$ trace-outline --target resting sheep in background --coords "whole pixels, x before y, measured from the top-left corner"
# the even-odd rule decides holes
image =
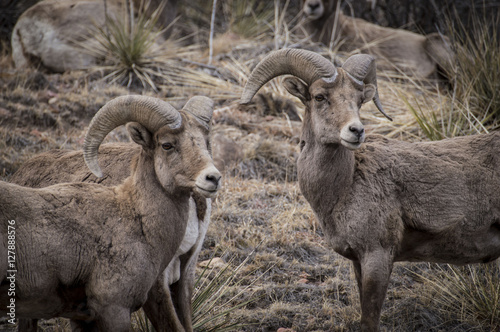
[[[113,20],[120,18],[124,24],[127,2],[123,0],[42,0],[25,11],[19,18],[13,30],[11,40],[12,58],[17,68],[24,68],[28,66],[41,67],[53,72],[91,68],[101,61],[100,57],[88,51],[96,48],[97,40],[95,35],[98,28],[107,31],[106,22],[106,14]],[[171,25],[174,21],[177,14],[178,0],[151,0],[147,1],[139,0],[132,0],[130,2],[135,11],[145,10],[147,16],[151,16],[155,11],[159,9],[157,27],[162,30],[160,43],[169,37],[172,31]]]
[[[353,51],[359,48],[362,52],[372,54],[382,59],[388,60],[388,68],[396,67],[405,73],[420,78],[439,78],[438,73],[445,75],[444,71],[450,67],[455,56],[448,38],[437,33],[432,33],[425,36],[402,29],[396,29],[379,26],[358,18],[351,17],[344,15],[338,7],[339,0],[302,0],[302,8],[305,18],[305,28],[315,41],[321,42],[328,47],[332,41],[334,46],[339,45],[342,51]]]
[[[209,134],[213,103],[207,98],[198,99],[198,107],[179,112],[167,103],[155,98],[139,96],[118,97],[104,106],[92,120],[84,144],[85,163],[96,176],[103,176],[97,161],[97,151],[104,137],[117,126],[128,123],[127,127],[133,140],[141,146],[141,151],[134,158],[131,174],[119,185],[111,187],[86,183],[61,184],[39,189],[28,188],[0,181],[0,219],[16,221],[16,317],[31,318],[69,317],[75,329],[109,331],[130,331],[130,314],[149,301],[170,301],[170,297],[163,298],[161,293],[169,289],[165,282],[175,281],[175,273],[165,280],[167,266],[173,271],[171,262],[195,246],[197,236],[187,239],[186,230],[192,223],[194,205],[190,198],[194,192],[201,197],[212,198],[219,188],[220,174],[213,165],[209,152]],[[9,299],[6,292],[7,246],[3,241],[0,248],[2,279],[0,290],[0,312],[3,316]],[[7,224],[3,222],[0,231],[3,238],[7,238]],[[169,326],[159,326],[156,330],[167,331]],[[176,312],[171,312],[169,317],[176,317]]]
[[[264,84],[275,77],[287,74],[294,75],[283,80],[288,92],[300,99],[305,106],[300,146],[301,151],[297,163],[299,185],[304,196],[310,204],[331,244],[336,252],[352,261],[359,288],[362,314],[361,325],[363,331],[378,331],[380,315],[394,261],[423,261],[460,264],[494,261],[500,254],[500,133],[462,137],[434,142],[410,143],[377,135],[366,136],[359,115],[360,106],[371,99],[385,116],[377,91],[375,59],[368,55],[353,55],[339,69],[323,57],[310,51],[286,49],[271,53],[259,63],[252,73],[244,90],[241,102],[247,104]]]

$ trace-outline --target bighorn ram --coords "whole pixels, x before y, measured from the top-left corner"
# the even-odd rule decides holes
[[[340,44],[340,50],[351,51],[358,49],[389,61],[388,68],[395,66],[408,74],[423,78],[438,78],[438,72],[444,75],[443,70],[448,68],[454,57],[450,42],[445,36],[435,33],[425,36],[401,29],[396,29],[378,26],[361,19],[346,16],[337,7],[340,0],[302,0],[305,19],[304,27],[309,34],[313,35],[313,39],[323,43],[328,46],[333,41],[335,45]]]
[[[203,197],[194,192],[190,201],[189,221],[183,242],[193,247],[178,251],[165,271],[163,278],[164,282],[158,286],[155,290],[151,290],[143,309],[157,331],[162,327],[169,331],[192,331],[191,319],[192,315],[191,302],[193,288],[195,277],[195,266],[210,222],[211,200]],[[35,188],[40,188],[59,183],[72,182],[80,182],[97,183],[107,186],[119,185],[130,173],[130,166],[141,149],[139,145],[131,143],[111,143],[101,145],[99,152],[100,165],[104,175],[102,178],[97,178],[86,166],[83,161],[83,151],[61,150],[54,150],[40,154],[24,163],[10,179],[12,183]],[[21,323],[36,326],[36,322],[21,321]],[[191,98],[185,109],[190,109]],[[193,244],[193,237],[197,238]]]
[[[374,58],[369,55],[355,55],[349,58],[340,69],[324,58],[310,51],[286,49],[271,53],[259,63],[252,73],[244,90],[241,102],[248,103],[259,89],[272,78],[286,74],[295,76],[284,79],[284,85],[289,92],[300,99],[305,106],[300,146],[301,151],[297,164],[299,185],[304,196],[310,204],[335,251],[353,262],[361,299],[361,325],[363,331],[377,331],[381,310],[393,265],[397,261],[424,261],[463,264],[494,261],[500,254],[500,133],[457,138],[434,142],[410,143],[375,135],[365,136],[364,125],[360,122],[359,111],[362,104],[372,99],[380,111],[385,115],[378,96]]]
[[[116,331],[130,331],[130,313],[144,305],[153,311],[165,308],[184,310],[191,300],[183,294],[174,294],[174,298],[188,298],[187,303],[166,304],[158,302],[171,301],[168,284],[177,281],[178,263],[189,264],[182,255],[196,248],[197,232],[203,232],[203,225],[199,225],[191,196],[212,198],[219,186],[220,174],[213,165],[209,152],[208,139],[213,105],[209,98],[198,97],[179,112],[167,103],[154,98],[139,96],[118,97],[104,106],[91,122],[84,146],[85,163],[96,176],[101,177],[102,173],[97,161],[97,151],[104,137],[117,126],[127,123],[131,138],[142,147],[135,157],[130,175],[119,185],[111,187],[88,183],[67,183],[36,189],[0,182],[0,219],[15,220],[16,233],[16,288],[14,297],[17,317],[34,319],[60,316],[70,318],[74,327],[85,330]],[[0,314],[6,315],[5,307],[12,300],[7,295],[7,245],[3,240],[0,249],[1,259]],[[175,312],[157,314],[156,330],[162,331],[173,330],[166,320],[170,317],[177,319],[178,331],[183,329]],[[0,230],[3,238],[7,239],[7,223],[2,222]],[[181,286],[178,291],[189,289]]]

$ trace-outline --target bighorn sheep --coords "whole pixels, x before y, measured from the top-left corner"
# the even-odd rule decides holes
[[[189,222],[183,243],[192,244],[192,247],[178,251],[165,271],[163,278],[164,282],[158,286],[156,290],[150,292],[143,308],[146,314],[157,331],[162,327],[169,331],[192,331],[191,319],[192,315],[191,302],[193,288],[195,277],[195,266],[210,222],[211,200],[203,197],[194,192],[190,201]],[[141,149],[139,145],[131,143],[111,143],[101,145],[99,152],[100,165],[104,175],[102,178],[97,178],[86,166],[83,161],[83,151],[61,150],[53,150],[38,155],[25,162],[10,179],[12,183],[35,188],[40,188],[59,183],[72,182],[80,182],[97,183],[107,186],[119,185],[130,173],[130,166]],[[196,237],[196,242],[192,243],[192,236]],[[185,108],[190,109],[190,100]]]
[[[387,68],[396,67],[406,73],[421,78],[438,78],[438,73],[445,75],[443,71],[449,67],[455,57],[451,48],[451,44],[448,38],[437,33],[433,33],[425,36],[401,29],[396,29],[378,26],[361,19],[345,16],[338,7],[339,0],[302,0],[303,5],[302,9],[305,17],[304,27],[309,34],[313,35],[313,40],[321,42],[328,46],[332,42],[339,45],[342,51],[352,51],[358,49],[388,61]]]
[[[187,252],[197,250],[197,232],[203,232],[204,225],[198,225],[194,202],[189,198],[193,195],[203,198],[198,203],[202,208],[206,198],[213,197],[219,187],[220,174],[213,164],[210,156],[208,139],[213,103],[209,98],[195,97],[180,113],[167,103],[154,98],[139,96],[117,97],[104,106],[92,120],[84,144],[85,163],[96,176],[101,177],[102,173],[97,161],[97,151],[104,137],[118,125],[126,124],[132,139],[142,147],[135,157],[130,175],[119,185],[111,187],[89,183],[67,183],[36,189],[0,182],[0,217],[4,220],[15,220],[17,265],[15,300],[17,318],[45,318],[59,316],[70,318],[75,328],[109,331],[130,331],[130,313],[144,305],[159,321],[153,321],[158,331],[174,330],[166,319],[174,319],[178,331],[183,331],[182,322],[190,328],[190,315],[178,318],[176,312],[157,312],[163,308],[190,311],[190,296],[174,293],[173,298],[187,299],[187,303],[158,303],[171,300],[168,284],[176,282],[179,264],[193,264]],[[0,248],[2,279],[0,290],[1,315],[6,315],[6,304],[11,300],[7,295],[7,245],[3,242]],[[3,237],[7,239],[7,225],[4,221],[0,229]],[[190,289],[179,285],[179,293]],[[190,280],[178,280],[182,284]]]
[[[434,142],[410,143],[374,135],[366,136],[359,115],[361,105],[372,99],[379,110],[385,115],[378,96],[374,58],[369,55],[353,55],[339,68],[318,54],[309,51],[286,49],[271,53],[259,63],[252,73],[244,90],[241,102],[248,103],[259,89],[268,81],[280,75],[291,74],[283,83],[289,92],[300,99],[305,106],[300,146],[301,151],[297,163],[299,185],[304,196],[312,207],[334,250],[341,255],[352,260],[359,288],[362,310],[361,325],[363,331],[377,331],[382,307],[393,265],[397,261],[424,261],[463,264],[494,261],[500,254],[500,132],[450,139]]]

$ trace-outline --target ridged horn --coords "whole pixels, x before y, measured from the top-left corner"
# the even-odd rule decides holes
[[[262,86],[273,78],[283,75],[292,75],[301,79],[309,85],[321,78],[327,82],[333,82],[337,75],[337,71],[334,65],[325,58],[315,52],[299,49],[281,49],[283,50],[273,51],[260,62],[253,71],[244,89],[241,100],[242,105],[250,102],[253,97]]]
[[[210,129],[210,126],[213,113],[214,104],[213,100],[207,97],[203,96],[195,96],[190,98],[184,107],[183,110],[188,112],[195,116],[203,125]]]
[[[117,127],[125,124],[129,122],[138,122],[153,133],[163,126],[168,126],[173,129],[180,127],[182,120],[179,112],[168,103],[157,98],[135,95],[118,97],[108,102],[96,113],[91,122],[85,138],[83,150],[85,163],[95,176],[102,177],[102,172],[98,164],[98,148],[108,133]]]
[[[376,90],[374,95],[373,100],[377,108],[385,117],[391,121],[393,121],[391,117],[386,114],[382,107],[378,93],[377,81],[376,74],[376,66],[375,59],[373,56],[365,54],[358,54],[352,56],[348,58],[342,67],[347,73],[357,80],[362,82],[366,84],[371,84],[375,85]]]

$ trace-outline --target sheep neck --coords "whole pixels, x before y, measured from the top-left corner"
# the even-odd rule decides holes
[[[158,181],[155,172],[151,171],[154,167],[153,157],[142,151],[134,168],[130,177],[126,179],[122,185],[118,187],[119,192],[127,197],[124,201],[127,204],[134,207],[136,218],[141,224],[142,232],[146,240],[150,245],[154,254],[158,256],[157,261],[161,262],[160,269],[165,269],[168,264],[171,257],[164,257],[163,253],[174,253],[180,244],[186,229],[188,218],[190,190],[178,190],[173,194],[167,192]],[[182,220],[186,222],[178,222]]]
[[[345,148],[340,144],[324,144],[316,140],[313,132],[308,125],[309,119],[305,117],[302,139],[305,144],[301,152],[297,163],[299,184],[302,192],[314,211],[320,221],[324,227],[331,227],[335,228],[335,224],[331,220],[335,207],[342,203],[343,200],[347,199],[352,187],[355,165],[354,152]]]

